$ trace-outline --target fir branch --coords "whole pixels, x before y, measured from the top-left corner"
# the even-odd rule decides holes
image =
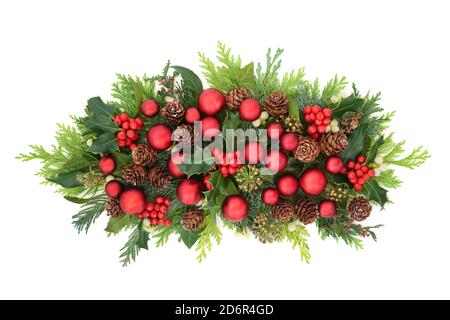
[[[395,172],[393,169],[389,169],[384,171],[378,176],[374,177],[374,178],[378,183],[381,186],[387,188],[393,189],[397,188],[401,186],[402,182],[396,175],[395,177]]]
[[[83,231],[87,233],[90,227],[96,220],[101,214],[104,210],[104,205],[108,198],[105,194],[102,194],[97,196],[93,197],[86,203],[81,207],[81,211],[77,214],[72,217],[73,223],[79,234]]]
[[[327,83],[322,92],[322,100],[328,102],[329,102],[332,96],[334,96],[338,95],[341,90],[343,90],[348,83],[345,77],[338,78],[337,74],[335,77],[327,82]]]
[[[196,251],[199,252],[197,259],[199,262],[203,261],[206,257],[208,251],[211,251],[212,247],[212,239],[214,239],[218,245],[220,243],[222,238],[222,234],[217,225],[216,218],[216,213],[211,211],[205,213],[204,224],[203,222],[204,228],[200,233],[199,238],[196,245]]]
[[[295,229],[292,231],[289,229],[288,224],[283,224],[283,232],[286,238],[292,245],[292,249],[298,249],[300,253],[300,257],[302,261],[309,263],[311,258],[307,241],[309,234],[304,225],[298,224],[295,225]]]
[[[143,229],[143,225],[140,221],[133,230],[123,248],[121,249],[120,260],[124,267],[128,265],[133,261],[135,261],[137,256],[139,253],[140,249],[148,249],[148,244],[149,236],[147,232]]]

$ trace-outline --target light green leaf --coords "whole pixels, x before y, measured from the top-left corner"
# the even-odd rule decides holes
[[[111,217],[108,222],[107,226],[105,230],[107,232],[114,235],[118,234],[121,230],[131,225],[133,221],[133,216],[129,215],[123,215],[122,217],[116,218]]]
[[[289,115],[294,117],[298,119],[300,119],[300,115],[299,106],[297,100],[293,97],[291,96],[290,95],[288,100],[289,102]]]
[[[61,173],[54,177],[49,178],[45,178],[49,181],[60,185],[65,188],[73,188],[78,187],[83,185],[84,184],[77,180],[77,177],[80,172],[77,169],[76,171],[66,172]]]

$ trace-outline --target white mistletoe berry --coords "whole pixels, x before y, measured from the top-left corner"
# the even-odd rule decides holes
[[[144,219],[143,222],[143,226],[146,227],[150,226],[151,224],[149,219]]]
[[[93,140],[92,139],[88,139],[86,142],[86,145],[89,147],[91,147],[93,143]]]
[[[330,100],[331,100],[332,103],[338,103],[340,100],[341,99],[337,96],[331,96]]]
[[[383,164],[384,158],[381,156],[377,156],[374,161],[375,163],[379,165]]]
[[[172,102],[176,100],[172,97],[168,96],[167,96],[166,95],[165,100],[167,103],[171,103]]]
[[[381,169],[380,168],[376,168],[374,169],[375,173],[375,176],[380,176],[381,172]]]
[[[254,120],[252,123],[253,126],[257,128],[261,125],[261,123],[260,119],[256,119],[258,120]]]
[[[338,126],[332,126],[331,131],[333,132],[331,133],[336,133],[340,131],[338,130],[340,130]]]
[[[335,119],[333,119],[330,123],[330,124],[332,127],[340,125],[339,124],[339,122]]]
[[[113,175],[108,175],[105,179],[106,182],[109,182],[116,179],[115,178]]]
[[[263,111],[260,116],[260,119],[263,120],[267,120],[269,117],[269,113],[267,111]]]

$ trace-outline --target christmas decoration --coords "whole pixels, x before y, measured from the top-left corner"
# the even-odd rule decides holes
[[[53,149],[47,150],[39,145],[31,145],[31,152],[17,156],[24,161],[38,159],[43,164],[38,174],[68,200],[80,204],[81,210],[73,216],[73,224],[78,232],[87,232],[104,212],[108,219],[106,230],[109,236],[128,231],[129,237],[119,255],[124,266],[130,264],[144,248],[166,244],[172,235],[189,248],[195,247],[199,261],[203,260],[215,241],[222,239],[221,223],[241,234],[253,233],[262,243],[285,241],[298,250],[303,261],[309,261],[311,257],[307,240],[310,231],[316,226],[320,239],[333,238],[360,249],[365,237],[376,238],[375,229],[381,226],[363,225],[376,207],[383,208],[391,202],[389,190],[401,186],[401,181],[395,174],[395,166],[414,169],[423,164],[430,155],[421,146],[404,155],[405,141],[396,142],[392,133],[386,133],[394,112],[383,114],[379,95],[361,94],[354,84],[350,90],[345,78],[334,77],[322,88],[318,82],[305,79],[302,69],[279,76],[282,50],[268,51],[265,62],[246,61],[219,42],[218,47],[219,64],[200,53],[200,60],[205,82],[190,69],[168,63],[158,75],[138,77],[118,74],[110,101],[95,97],[88,100],[81,117],[73,117],[74,125],[59,125]]]

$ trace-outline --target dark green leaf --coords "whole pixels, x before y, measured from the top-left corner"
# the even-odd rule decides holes
[[[366,132],[366,128],[365,126],[361,126],[357,129],[356,129],[350,137],[348,141],[348,146],[346,150],[344,152],[340,153],[340,157],[342,158],[344,162],[346,162],[350,160],[354,160],[357,156],[359,156],[364,148],[365,136]]]
[[[117,234],[124,228],[128,227],[132,224],[133,218],[131,215],[123,215],[122,217],[116,218],[110,218],[107,225],[106,229],[104,230],[108,232],[108,233]]]
[[[341,118],[346,112],[361,112],[363,106],[365,101],[361,98],[360,98],[353,95],[350,96],[342,99],[337,107],[333,108],[333,117],[337,118]]]
[[[298,119],[300,119],[299,105],[298,104],[297,99],[296,99],[293,97],[289,97],[289,115],[294,117]]]
[[[148,246],[149,236],[148,232],[143,229],[142,227],[142,223],[141,222],[140,229],[139,233],[140,232],[138,240],[136,243],[136,244],[140,249],[144,249],[148,250]]]
[[[188,88],[192,90],[197,96],[202,92],[203,88],[203,86],[200,78],[191,70],[187,68],[180,66],[172,66],[172,68],[180,74],[184,82],[184,85]]]
[[[47,180],[60,185],[65,188],[71,188],[78,187],[83,185],[84,184],[77,180],[77,177],[80,172],[77,169],[76,171],[72,171],[58,174],[57,176],[51,178],[47,178]]]
[[[383,208],[387,201],[388,201],[387,196],[387,190],[379,186],[379,184],[373,179],[371,179],[366,181],[363,188],[362,193],[367,196],[368,199],[377,203]]]
[[[104,211],[105,202],[106,202],[108,198],[106,194],[100,194],[89,199],[86,203],[82,205],[81,210],[77,214],[72,217],[73,223],[78,232],[82,232],[83,230],[87,233],[90,227],[96,220]]]
[[[131,83],[134,90],[135,96],[135,101],[137,109],[138,111],[143,101],[143,96],[142,89],[130,76],[130,83]]]
[[[185,230],[180,226],[179,225],[176,229],[180,236],[179,239],[180,240],[186,245],[186,247],[190,249],[197,241],[199,237],[200,231],[200,230],[190,232]]]
[[[114,152],[112,155],[116,162],[116,171],[120,171],[124,169],[126,166],[132,162],[132,158],[131,154],[127,154],[119,152]]]
[[[377,140],[370,148],[370,149],[367,154],[366,159],[366,163],[369,164],[373,163],[377,155],[379,147],[384,144],[384,139],[381,135]]]
[[[90,200],[88,199],[75,197],[69,196],[65,195],[67,196],[64,196],[65,199],[71,202],[78,204],[84,204],[88,202]]]
[[[227,110],[225,120],[223,121],[222,128],[222,132],[224,132],[225,133],[227,129],[236,129],[240,127],[242,122],[242,120],[238,112],[228,112]]]
[[[91,115],[91,116],[84,118],[84,124],[87,128],[99,133],[108,132],[114,133],[118,131],[119,129],[118,127],[109,116],[95,115]]]
[[[111,153],[117,150],[118,146],[117,139],[115,135],[111,133],[105,133],[101,135],[95,140],[90,148],[90,151],[94,153]]]
[[[94,97],[90,99],[89,98],[87,108],[92,114],[96,116],[113,117],[116,111],[114,107],[110,105],[104,103],[100,97]]]

